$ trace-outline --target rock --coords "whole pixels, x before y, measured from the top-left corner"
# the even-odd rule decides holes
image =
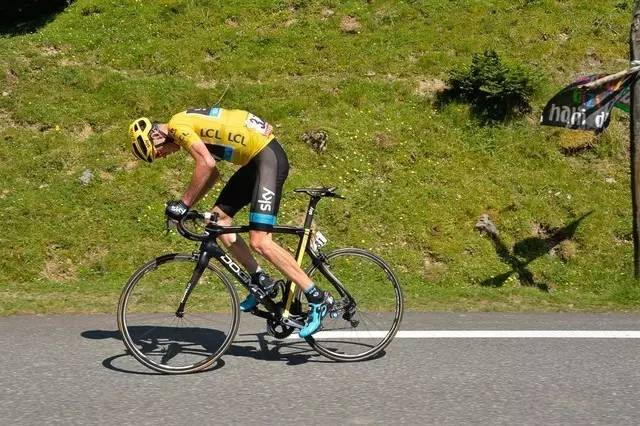
[[[318,130],[316,131],[312,131],[306,132],[300,135],[300,140],[311,146],[318,153],[322,152],[326,150],[327,141],[328,137],[327,133],[323,130]]]
[[[484,232],[492,236],[498,236],[498,232],[497,228],[490,219],[488,214],[482,214],[475,226],[475,228],[481,232]]]
[[[94,176],[92,172],[88,169],[86,169],[79,178],[80,181],[82,185],[87,185],[90,183]]]
[[[359,32],[361,28],[361,25],[355,17],[349,16],[345,16],[342,20],[340,24],[340,28],[343,32],[351,34],[355,34]]]

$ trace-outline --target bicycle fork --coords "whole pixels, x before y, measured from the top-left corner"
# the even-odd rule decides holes
[[[184,310],[188,299],[190,295],[195,288],[201,277],[207,267],[208,263],[212,256],[212,253],[206,250],[204,250],[199,253],[197,264],[188,283],[187,284],[182,298],[178,308],[175,315],[179,318],[183,318],[184,314]]]

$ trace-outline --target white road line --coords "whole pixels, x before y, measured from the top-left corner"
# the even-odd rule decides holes
[[[410,338],[417,339],[440,338],[557,338],[606,339],[640,339],[640,331],[630,330],[446,330],[412,331],[404,330],[406,331],[399,331],[394,338]],[[386,335],[386,331],[322,331],[313,335],[314,339],[346,339],[351,338],[362,339],[373,338],[378,339],[382,338]],[[292,334],[288,339],[297,339],[300,337],[296,334]]]

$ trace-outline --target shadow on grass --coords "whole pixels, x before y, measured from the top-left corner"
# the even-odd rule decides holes
[[[0,2],[0,36],[13,36],[31,33],[36,31],[52,21],[58,13],[62,12],[74,0],[23,0],[25,1],[5,2]]]
[[[527,104],[519,102],[509,102],[501,103],[480,99],[468,99],[459,92],[461,91],[451,88],[447,88],[437,93],[434,102],[434,106],[439,110],[443,110],[448,104],[464,104],[470,106],[470,112],[480,125],[487,126],[495,125],[501,123],[508,123],[522,117],[532,111],[531,107]]]
[[[480,285],[490,287],[500,287],[514,274],[522,286],[536,287],[542,291],[548,292],[550,287],[547,283],[536,280],[533,273],[527,267],[531,262],[551,252],[564,241],[572,239],[580,223],[594,211],[590,211],[564,227],[552,230],[546,237],[533,237],[525,239],[515,244],[511,251],[499,236],[497,230],[493,224],[480,224],[476,227],[486,233],[491,239],[497,254],[501,261],[511,267],[510,271],[482,281]]]

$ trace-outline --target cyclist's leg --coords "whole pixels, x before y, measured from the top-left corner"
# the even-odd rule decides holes
[[[254,183],[256,179],[256,171],[255,162],[252,161],[235,172],[222,190],[212,211],[219,214],[218,223],[225,226],[231,225],[234,217],[237,212],[250,202]],[[232,256],[246,268],[251,275],[252,283],[260,286],[269,293],[274,285],[270,277],[262,270],[245,241],[237,234],[223,234],[220,238],[222,242],[229,250]],[[258,304],[258,299],[251,292],[240,305],[241,310],[245,312],[253,310]]]
[[[245,241],[239,234],[222,234],[219,238],[234,258],[244,266],[251,274],[255,273],[259,265]],[[233,218],[223,211],[217,204],[212,211],[218,214],[218,224],[224,226],[232,226]]]
[[[297,263],[292,254],[273,241],[272,234],[266,231],[258,230],[249,231],[251,247],[263,257],[275,266],[288,278],[299,286],[305,291],[309,290],[313,285],[312,281]]]
[[[251,203],[250,224],[253,229],[250,232],[250,243],[252,248],[276,267],[286,276],[302,288],[306,297],[309,302],[310,310],[306,326],[300,331],[302,337],[307,336],[318,330],[332,300],[330,295],[326,294],[316,287],[289,252],[273,241],[271,231],[276,222],[283,185],[288,175],[289,166],[286,154],[276,139],[274,140],[254,158],[257,168],[257,174]]]
[[[218,224],[225,226],[230,226],[236,213],[251,201],[251,197],[256,173],[254,163],[250,163],[242,167],[235,172],[222,190],[216,202],[212,211],[218,214]],[[233,257],[245,267],[252,274],[256,272],[258,264],[247,244],[239,234],[224,234],[220,238],[225,247],[229,250]]]
[[[283,186],[288,175],[289,167],[287,156],[278,141],[274,139],[253,158],[256,172],[255,183],[252,189],[252,194],[249,223],[252,229],[249,233],[251,247],[257,252],[280,270],[283,274],[306,290],[310,288],[312,284],[309,278],[300,267],[292,255],[286,250],[273,241],[271,231],[276,223],[276,219],[279,208]]]

